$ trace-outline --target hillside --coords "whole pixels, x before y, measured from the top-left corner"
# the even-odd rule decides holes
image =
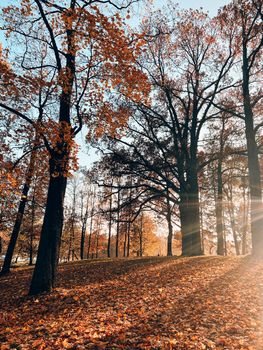
[[[57,286],[52,293],[33,298],[26,295],[32,271],[30,268],[16,269],[10,276],[0,279],[1,298],[0,303],[1,317],[0,338],[1,350],[10,349],[47,349],[51,350],[62,349],[80,350],[89,349],[224,349],[232,350],[241,349],[263,349],[260,343],[263,312],[262,290],[263,286],[263,261],[254,260],[249,257],[242,258],[228,257],[160,258],[136,259],[89,262],[85,261],[62,265],[59,270]]]

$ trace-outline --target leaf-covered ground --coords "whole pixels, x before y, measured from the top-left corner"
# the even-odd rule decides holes
[[[195,258],[163,258],[92,262],[83,262],[61,265],[59,272],[57,287],[52,293],[33,298],[26,296],[32,269],[17,269],[9,276],[0,278],[1,297],[0,302],[1,323],[0,328],[0,338],[1,350],[10,349],[48,349],[52,350],[61,349],[194,349],[224,349],[228,350],[245,349],[263,350],[261,327],[263,322],[263,261],[254,260],[248,257],[242,258],[199,257]]]

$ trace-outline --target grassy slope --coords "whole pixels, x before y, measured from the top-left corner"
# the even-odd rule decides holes
[[[87,261],[61,265],[59,273],[57,287],[51,294],[32,299],[26,296],[32,269],[16,269],[10,276],[0,279],[1,298],[0,303],[0,349],[73,349],[196,349],[226,349],[230,350],[243,349],[263,349],[260,343],[263,312],[263,261],[255,261],[250,258],[195,257],[197,258],[152,258],[91,262]]]

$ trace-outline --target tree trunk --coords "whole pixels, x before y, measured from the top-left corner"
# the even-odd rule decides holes
[[[130,241],[131,225],[132,214],[131,212],[132,208],[131,207],[132,194],[132,190],[130,188],[129,198],[129,202],[128,215],[127,232],[127,257],[131,256],[130,255]],[[132,182],[131,180],[131,184],[132,186]]]
[[[90,257],[91,241],[92,236],[93,222],[93,209],[92,207],[90,222],[90,229],[88,243],[87,256],[88,260]]]
[[[228,202],[228,209],[230,221],[230,223],[233,235],[234,242],[236,253],[236,255],[240,255],[240,252],[238,238],[236,227],[236,222],[235,217],[233,200],[232,185],[230,184],[228,188],[227,194]]]
[[[250,72],[247,48],[246,34],[243,31],[243,65],[242,69],[243,75],[243,85],[242,83],[245,122],[245,131],[247,144],[249,177],[249,183],[251,207],[251,222],[252,244],[252,255],[263,256],[263,233],[262,229],[263,225],[263,218],[262,214],[263,210],[262,193],[260,175],[260,168],[258,152],[256,141],[256,137],[254,128],[253,113],[250,96],[249,77]]]
[[[224,216],[223,217],[223,240],[224,248],[225,256],[229,255],[228,254],[227,243],[227,236],[225,226],[226,228]]]
[[[22,222],[26,204],[27,200],[27,196],[29,189],[29,185],[25,184],[24,185],[21,197],[15,222],[11,235],[7,250],[4,261],[3,266],[1,271],[1,275],[4,275],[9,273],[16,244],[19,234]]]
[[[49,292],[54,285],[59,256],[59,252],[63,223],[63,211],[64,201],[67,179],[65,176],[61,175],[54,177],[54,166],[55,160],[51,158],[50,163],[50,169],[51,167],[47,201],[43,225],[42,228],[36,264],[33,275],[29,292],[30,295],[35,295],[44,292]]]
[[[223,255],[225,254],[224,249],[223,226],[223,189],[222,168],[223,155],[224,147],[224,143],[225,123],[225,119],[223,115],[222,122],[222,127],[220,135],[219,156],[218,162],[217,173],[217,186],[216,207],[216,220],[217,242],[217,254],[219,255]]]
[[[26,175],[26,177],[21,196],[17,214],[14,226],[11,235],[6,254],[1,272],[2,275],[9,273],[14,252],[16,244],[19,234],[24,214],[27,201],[27,197],[30,187],[34,170],[35,165],[36,153],[37,152],[34,148],[31,153],[29,164]],[[34,147],[38,142],[38,136],[36,136],[35,144]]]
[[[81,236],[80,251],[80,257],[82,261],[84,258],[84,253],[85,237],[86,229],[86,225],[84,226],[83,224],[82,229]]]
[[[120,189],[118,188],[117,205],[117,221],[116,238],[116,258],[118,258],[119,254],[119,243],[120,227]]]
[[[92,237],[93,223],[93,219],[95,208],[94,209],[95,203],[95,190],[93,187],[93,190],[91,200],[91,204],[90,221],[90,225],[88,242],[87,255],[88,260],[90,257],[90,253]]]
[[[200,198],[199,201],[200,218],[200,233],[201,245],[201,249],[204,255],[204,233],[203,216],[203,207],[201,197],[201,193],[199,189]]]
[[[217,188],[216,209],[216,221],[217,241],[217,254],[219,255],[223,255],[225,254],[224,249],[223,226],[223,191],[222,170],[222,161],[221,157],[218,161],[217,176]]]
[[[72,248],[72,236],[70,232],[69,244],[68,249],[68,255],[67,260],[69,263],[71,254]]]
[[[86,234],[86,230],[88,217],[89,206],[89,202],[88,198],[85,207],[85,214],[83,215],[84,208],[84,204],[83,203],[84,199],[82,195],[81,202],[81,220],[82,224],[81,231],[80,251],[80,259],[83,260],[84,258],[84,251]]]
[[[182,255],[187,256],[193,256],[202,255],[200,227],[199,199],[198,192],[198,185],[191,186],[189,183],[189,188],[187,192],[181,190],[180,197],[180,202],[179,207],[181,224],[182,242]],[[192,179],[192,183],[198,180],[197,179]]]
[[[32,202],[32,212],[31,223],[30,240],[29,257],[29,266],[32,266],[33,264],[33,248],[34,230],[35,212],[35,198],[33,195]]]
[[[168,230],[167,245],[167,256],[172,256],[172,246],[173,230],[171,218],[172,217],[171,212],[171,208],[169,196],[169,191],[167,187],[167,194],[166,198],[167,204],[167,213],[166,217],[168,226]]]
[[[98,254],[99,242],[99,232],[96,237],[96,258],[98,258]]]
[[[142,257],[143,255],[143,212],[141,215],[140,227],[139,238],[139,256]]]
[[[126,257],[126,253],[127,241],[127,228],[126,226],[126,230],[124,238],[123,249],[123,257]]]
[[[72,89],[75,77],[75,61],[76,45],[75,32],[70,25],[67,29],[67,48],[66,63],[65,67],[67,72],[67,78],[63,83],[59,104],[59,125],[57,130],[59,137],[54,148],[46,144],[48,150],[50,155],[50,175],[47,202],[38,251],[37,259],[30,287],[29,294],[34,295],[44,292],[50,291],[54,285],[59,257],[59,251],[63,225],[63,220],[64,200],[67,181],[67,177],[69,162],[69,158],[71,150],[71,143],[73,135],[71,125],[71,105]],[[74,0],[71,4],[71,10],[74,11],[75,3]],[[62,67],[59,67],[58,76],[61,72]]]
[[[131,223],[129,220],[128,225],[127,240],[127,257],[131,256],[130,255],[130,235],[131,227]]]
[[[72,228],[72,244],[71,257],[72,261],[74,261],[75,255],[75,234],[74,225]]]
[[[31,232],[30,236],[30,240],[29,255],[29,266],[32,266],[33,264],[33,235]]]
[[[110,258],[111,256],[111,237],[112,221],[112,192],[111,192],[110,196],[110,200],[109,217],[109,221],[108,236],[107,253],[107,257]]]
[[[229,204],[229,211],[231,227],[233,235],[235,247],[236,255],[238,255],[239,257],[240,253],[239,244],[237,235],[236,226],[235,216],[234,215],[233,204],[231,201]]]
[[[246,192],[245,181],[243,177],[243,206],[242,225],[242,255],[246,255],[247,253],[247,237],[248,219],[248,208]]]

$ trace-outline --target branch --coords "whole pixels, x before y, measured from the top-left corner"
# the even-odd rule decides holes
[[[4,104],[0,102],[0,107],[1,107],[14,114],[26,121],[31,125],[37,130],[37,123],[36,123],[22,113],[16,110],[11,107],[7,106]],[[46,137],[43,133],[40,133],[40,134],[43,139],[45,145],[48,151],[51,152],[52,150]]]
[[[61,71],[62,67],[58,49],[56,41],[54,36],[53,31],[47,19],[42,6],[40,0],[35,0],[36,3],[38,7],[43,20],[49,33],[53,47],[54,52],[57,64],[58,70],[59,71]]]

